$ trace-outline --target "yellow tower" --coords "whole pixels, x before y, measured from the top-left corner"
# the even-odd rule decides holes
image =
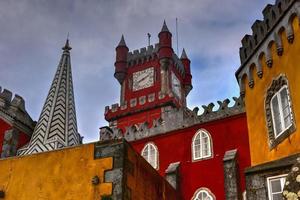
[[[248,126],[251,161],[251,167],[246,170],[246,175],[247,195],[248,199],[274,199],[281,198],[286,176],[300,151],[300,132],[298,128],[300,120],[300,35],[299,27],[300,7],[300,1],[294,0],[278,0],[275,5],[267,5],[263,11],[264,21],[257,20],[252,26],[253,34],[245,36],[242,40],[242,46],[240,50],[241,65],[237,71],[236,76],[239,83],[241,95],[244,97],[246,108]]]

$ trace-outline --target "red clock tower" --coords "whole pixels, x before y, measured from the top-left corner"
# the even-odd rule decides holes
[[[155,46],[151,46],[130,52],[126,44],[123,35],[116,49],[116,54],[115,71],[114,76],[121,85],[120,104],[115,104],[110,107],[106,107],[105,112],[105,119],[110,123],[110,127],[115,127],[121,129],[124,134],[125,128],[143,123],[147,123],[148,127],[152,126],[153,120],[158,120],[161,116],[163,108],[171,106],[174,108],[186,107],[186,97],[192,89],[190,65],[190,61],[187,56],[184,49],[180,58],[175,54],[172,45],[172,35],[164,21],[161,31],[158,35],[159,41]]]

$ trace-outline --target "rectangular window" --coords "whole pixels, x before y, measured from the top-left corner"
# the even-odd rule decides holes
[[[290,102],[287,88],[288,87],[284,86],[272,97],[271,102],[271,107],[273,122],[275,137],[276,138],[279,136],[292,125],[292,118]]]
[[[268,177],[267,179],[268,191],[269,196],[269,200],[282,200],[282,194],[284,185],[286,178],[287,175],[285,174],[286,175],[281,175],[272,177]]]

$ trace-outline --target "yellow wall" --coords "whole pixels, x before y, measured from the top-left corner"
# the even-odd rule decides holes
[[[251,160],[252,166],[274,160],[296,153],[300,152],[300,132],[297,127],[300,127],[300,41],[299,22],[295,17],[293,24],[295,35],[293,44],[289,44],[284,33],[282,35],[284,51],[282,56],[277,56],[275,44],[272,45],[272,52],[273,64],[272,68],[268,68],[265,63],[265,58],[262,56],[263,72],[263,77],[260,79],[256,74],[256,69],[253,74],[255,84],[253,88],[246,86],[245,101],[248,125],[250,146]],[[277,78],[281,74],[285,74],[288,80],[289,87],[296,126],[296,131],[293,133],[276,147],[274,149],[270,150],[268,142],[268,134],[266,122],[265,101],[266,93],[273,80]],[[245,83],[247,86],[247,79]]]
[[[110,195],[112,192],[112,183],[103,183],[104,171],[112,168],[113,158],[108,158],[98,159],[94,160],[94,144],[89,144],[50,152],[31,155],[18,158],[13,158],[0,160],[0,190],[4,190],[5,194],[5,200],[97,200],[101,199],[101,195]],[[96,175],[100,177],[100,184],[96,186],[91,184],[91,178]]]

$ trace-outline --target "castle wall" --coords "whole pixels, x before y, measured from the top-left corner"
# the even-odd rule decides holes
[[[248,137],[247,132],[246,118],[245,113],[222,119],[196,125],[186,128],[180,129],[163,134],[131,142],[135,150],[140,154],[145,144],[152,142],[157,146],[159,157],[159,166],[158,171],[161,176],[165,176],[165,171],[171,163],[180,162],[180,166],[179,189],[181,192],[183,199],[190,200],[197,189],[204,187],[210,189],[217,199],[225,199],[224,182],[223,158],[226,151],[234,149],[237,149],[240,181],[239,184],[241,188],[238,188],[241,192],[245,190],[245,186],[244,169],[250,165]],[[192,146],[192,138],[199,129],[204,129],[208,131],[212,137],[213,153],[213,157],[204,160],[194,161],[192,159],[191,144]]]
[[[112,191],[112,183],[104,183],[104,171],[112,168],[113,161],[111,157],[94,160],[94,144],[88,144],[76,147],[63,149],[55,151],[27,156],[4,159],[0,160],[0,190],[3,190],[5,194],[5,200],[13,200],[20,199],[24,200],[51,199],[69,199],[76,200],[89,199],[91,200],[98,199],[103,195],[110,195]],[[96,174],[100,179],[100,184],[96,186],[92,185],[91,180]]]
[[[278,56],[275,42],[271,43],[272,67],[268,67],[266,63],[266,59],[265,55],[261,57],[260,62],[262,65],[263,76],[260,78],[255,75],[256,67],[253,67],[253,79],[255,86],[252,88],[246,86],[245,99],[249,135],[251,158],[251,165],[253,166],[285,157],[300,151],[299,141],[300,143],[300,132],[298,128],[300,120],[300,101],[299,84],[300,70],[299,63],[300,41],[299,20],[295,16],[292,21],[292,25],[294,32],[294,42],[290,44],[286,38],[286,30],[280,33],[283,48],[283,52],[282,56]],[[274,79],[278,78],[281,74],[287,77],[293,112],[295,122],[296,126],[296,130],[274,148],[270,149],[266,116],[265,101],[267,91]],[[249,80],[249,76],[248,79],[244,79],[245,85]]]
[[[133,200],[137,199],[150,200],[177,200],[181,199],[170,184],[160,176],[158,172],[145,160],[140,158],[142,157],[138,153],[131,148],[127,148],[127,153],[128,163],[131,163],[131,165],[126,165],[125,169],[126,173],[126,185],[127,193],[130,193],[130,198],[127,198]]]
[[[29,155],[10,158],[0,160],[0,194],[3,195],[5,200],[14,200],[18,199],[27,200],[38,200],[42,199],[55,200],[84,200],[113,200],[132,199],[155,200],[176,200],[177,196],[176,192],[168,182],[162,177],[138,154],[134,150],[125,140],[114,140],[103,142],[93,143],[46,152]]]

